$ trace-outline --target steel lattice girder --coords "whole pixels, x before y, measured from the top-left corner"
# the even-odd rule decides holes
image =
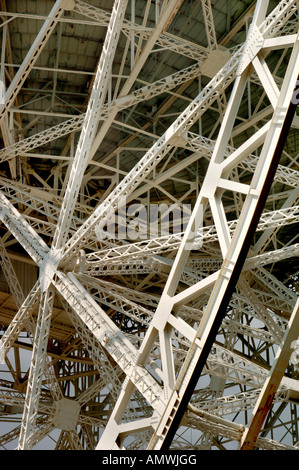
[[[75,118],[9,145],[1,151],[2,162],[15,161],[17,155],[29,157],[29,151],[75,131],[81,133],[60,193],[56,182],[55,194],[41,176],[42,187],[35,189],[5,177],[1,178],[1,220],[6,230],[1,242],[1,265],[18,310],[1,339],[1,356],[13,370],[7,356],[24,330],[32,337],[33,349],[28,377],[23,388],[16,372],[14,386],[22,390],[23,397],[16,402],[4,394],[1,403],[23,408],[18,449],[29,449],[56,428],[61,429],[60,448],[131,448],[164,449],[182,445],[177,432],[180,426],[198,429],[197,447],[204,446],[224,437],[241,444],[241,448],[294,448],[294,443],[265,439],[260,430],[271,403],[291,404],[298,393],[297,380],[284,375],[291,356],[290,344],[298,336],[296,294],[261,266],[299,256],[295,235],[280,248],[266,250],[271,240],[278,240],[279,231],[298,222],[298,169],[279,164],[291,127],[297,128],[295,89],[298,77],[298,26],[293,25],[298,1],[283,1],[268,13],[268,2],[258,1],[246,41],[232,51],[218,50],[212,7],[209,1],[200,2],[209,46],[193,48],[188,41],[174,37],[167,30],[185,2],[172,0],[160,13],[152,30],[145,27],[148,5],[142,26],[126,18],[127,1],[116,0],[111,14],[83,2],[55,2],[61,17],[64,8],[87,16],[108,29],[93,83],[87,111]],[[98,167],[114,172],[108,158],[96,161],[92,172],[89,167],[115,121],[118,112],[139,104],[191,81],[203,70],[212,70],[212,58],[217,54],[225,63],[200,92],[160,136],[133,168],[116,174],[120,182],[112,178],[103,198],[94,207],[89,205],[89,196],[78,199],[80,188]],[[185,231],[136,243],[98,239],[98,225],[105,225],[124,197],[130,202],[155,188],[169,197],[165,184],[169,180],[184,182],[179,173],[186,169],[191,173],[202,158],[206,163],[189,223]],[[64,330],[65,315],[62,322],[56,321],[55,297],[70,321],[66,322],[70,340],[61,356],[62,362],[87,364],[86,375],[105,374],[106,379],[83,385],[84,371],[65,380],[80,380],[81,395],[75,395],[76,403],[71,403],[68,386],[62,389],[59,384],[68,375],[64,367],[48,360],[55,332]],[[200,62],[131,92],[132,87],[157,45]],[[256,82],[265,95],[265,111],[259,120],[252,119],[253,133],[242,144],[234,146],[235,123],[248,87]],[[23,294],[7,250],[9,233],[39,268],[38,280],[27,296]],[[214,415],[222,394],[225,401],[224,380],[232,387],[241,386],[253,388],[252,396],[243,398],[234,392],[231,399],[237,410],[253,409],[251,422],[238,424]],[[131,69],[115,99],[110,101],[107,92],[113,81],[112,69],[122,32],[127,39],[127,46],[131,45]],[[192,133],[194,125],[215,108],[220,115],[216,140]],[[35,63],[31,56],[33,50],[38,51],[53,31],[55,24],[50,14],[19,70],[30,72]],[[266,59],[277,51],[289,52],[283,78],[271,72]],[[274,345],[280,346],[280,355],[266,362],[255,342],[261,342],[267,351]],[[188,245],[197,214],[202,212],[205,227],[192,235],[202,246]],[[26,76],[17,88],[12,81],[2,109],[7,113]],[[236,338],[251,338],[252,357],[239,349]],[[100,415],[90,416],[80,411],[90,398]],[[43,375],[50,386],[51,398],[44,402]],[[211,376],[210,386],[196,389],[201,378]],[[189,158],[180,161],[175,153],[180,149],[189,152]],[[270,193],[274,182],[290,189]],[[265,326],[264,334],[253,324],[254,317]],[[258,416],[257,405],[264,402],[262,419]],[[268,289],[278,293],[266,301]],[[272,202],[277,207],[271,211],[266,201]],[[186,195],[197,186],[191,182]],[[238,219],[231,220],[230,213],[236,212]],[[107,397],[98,402],[97,394]],[[136,289],[136,274],[141,285]],[[256,242],[255,235],[264,232]],[[121,144],[115,155],[122,151]]]

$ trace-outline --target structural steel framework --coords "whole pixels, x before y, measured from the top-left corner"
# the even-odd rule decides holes
[[[0,282],[0,355],[1,449],[109,450],[299,449],[298,401],[299,397],[299,241],[298,237],[299,203],[298,133],[299,69],[298,0],[218,1],[152,0],[6,2],[1,0],[1,93],[0,258],[2,272]],[[96,44],[92,54],[88,52],[90,44]]]

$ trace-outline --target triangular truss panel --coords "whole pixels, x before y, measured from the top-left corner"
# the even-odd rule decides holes
[[[30,2],[1,0],[0,126],[1,130],[0,216],[1,228],[0,251],[0,441],[2,449],[109,450],[283,450],[299,448],[298,408],[299,392],[299,240],[298,236],[299,204],[298,130],[299,70],[298,0],[258,0],[253,2],[166,0],[119,0],[99,1],[65,0]]]

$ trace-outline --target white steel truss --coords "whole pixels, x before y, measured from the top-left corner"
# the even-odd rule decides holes
[[[114,0],[111,11],[80,0],[57,0],[47,16],[42,12],[2,11],[2,37],[1,78],[5,91],[0,109],[2,135],[0,189],[0,262],[3,275],[0,292],[1,341],[0,406],[1,445],[21,450],[47,447],[50,437],[55,449],[87,450],[248,449],[296,449],[299,442],[298,410],[298,350],[299,216],[298,119],[297,115],[299,66],[298,0],[281,0],[273,9],[268,0],[258,0],[235,21],[235,43],[229,30],[230,15],[226,12],[226,34],[220,35],[211,0],[203,0],[191,11],[190,2],[179,0],[161,2]],[[92,72],[59,65],[76,29],[82,34],[94,27],[103,45]],[[14,76],[8,32],[18,19],[43,23]],[[54,68],[46,67],[47,42],[56,37]],[[185,32],[186,25],[203,23],[199,40]],[[88,93],[74,92],[76,80],[89,76]],[[176,230],[175,209],[182,212],[188,204],[187,221]],[[51,68],[52,80],[36,89],[39,72],[44,78]],[[75,76],[73,86],[58,78],[60,73]],[[155,206],[160,211],[155,227],[150,212]],[[22,351],[26,351],[26,372],[22,371]],[[10,421],[18,425],[6,431],[5,424]],[[222,11],[227,2],[218,2]]]

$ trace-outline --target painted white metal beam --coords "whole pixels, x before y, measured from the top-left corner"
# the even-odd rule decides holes
[[[83,176],[88,160],[91,146],[95,137],[99,121],[100,112],[105,100],[107,91],[108,83],[112,70],[112,65],[126,9],[127,5],[127,0],[116,0],[113,7],[112,13],[97,70],[89,102],[75,156],[67,186],[56,229],[53,240],[53,249],[58,250],[63,246],[67,239],[79,190]]]
[[[148,85],[146,85],[121,98],[117,98],[111,102],[109,102],[102,106],[99,115],[99,120],[104,121],[113,109],[118,112],[142,101],[166,92],[170,92],[174,88],[198,76],[200,69],[200,65],[196,64]],[[23,154],[27,154],[34,149],[47,144],[52,141],[77,131],[81,131],[85,117],[85,113],[63,122],[32,136],[8,146],[0,150],[0,162],[7,161],[16,156]]]
[[[35,63],[52,33],[59,19],[63,14],[65,10],[72,9],[74,5],[73,0],[57,0],[50,12],[48,18],[45,22],[28,52],[23,62],[6,92],[5,93],[4,102],[0,102],[0,123],[1,123],[15,100],[21,88],[29,74],[31,69]]]
[[[289,362],[289,360],[293,350],[292,343],[298,339],[299,333],[299,299],[298,299],[295,306],[286,331],[266,381],[265,382],[253,409],[251,419],[242,436],[240,450],[250,450],[254,448],[260,431],[264,421],[273,403],[274,398]]]
[[[29,377],[27,387],[25,403],[18,448],[20,450],[30,450],[32,445],[32,439],[35,429],[43,374],[46,362],[47,346],[52,312],[54,299],[54,292],[49,289],[44,293],[41,294],[41,299],[37,321],[37,325],[35,335],[33,352],[30,369]]]

